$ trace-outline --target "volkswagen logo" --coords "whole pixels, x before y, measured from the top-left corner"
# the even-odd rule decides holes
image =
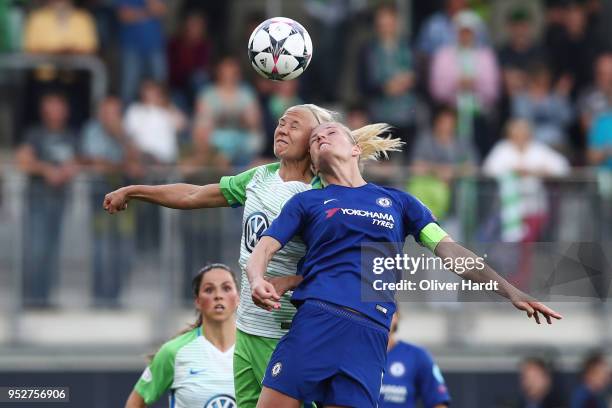
[[[218,395],[211,398],[204,406],[204,408],[236,408],[237,406],[235,400],[232,396],[223,394],[224,395]]]
[[[265,214],[261,212],[255,212],[248,217],[245,222],[244,229],[244,245],[248,252],[252,252],[259,240],[262,234],[269,226],[269,222]]]

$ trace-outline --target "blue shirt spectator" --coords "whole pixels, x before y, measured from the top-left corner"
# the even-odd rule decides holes
[[[136,96],[139,85],[146,78],[150,78],[158,82],[165,82],[167,74],[167,64],[165,52],[165,44],[161,20],[167,11],[167,3],[163,0],[114,0],[121,26],[121,44],[122,48],[121,63],[121,96],[124,103],[130,103]]]
[[[121,27],[121,44],[123,48],[127,48],[141,52],[148,52],[161,50],[165,45],[161,20],[156,14],[150,11],[147,0],[116,0],[122,22]],[[130,17],[126,18],[127,13]]]
[[[597,117],[589,133],[588,140],[589,150],[589,154],[592,164],[596,164],[605,169],[612,170],[612,110],[610,110],[605,113]]]

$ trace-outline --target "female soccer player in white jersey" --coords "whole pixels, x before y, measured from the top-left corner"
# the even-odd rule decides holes
[[[327,407],[376,407],[379,396],[382,374],[385,366],[389,327],[395,307],[393,291],[377,291],[369,282],[373,281],[371,264],[365,263],[362,276],[362,243],[378,243],[376,256],[392,260],[402,253],[405,238],[410,235],[443,258],[471,259],[475,269],[462,272],[461,277],[479,282],[498,281],[498,293],[510,299],[514,306],[539,320],[539,313],[549,320],[562,317],[547,307],[530,299],[488,267],[480,267],[474,254],[453,241],[436,223],[429,210],[414,197],[400,190],[378,186],[364,181],[359,168],[360,159],[374,158],[385,151],[400,148],[398,139],[384,139],[379,135],[389,133],[385,124],[370,125],[352,132],[339,123],[326,123],[316,127],[310,139],[310,151],[313,164],[326,183],[326,187],[297,194],[285,204],[280,214],[262,236],[248,262],[247,271],[255,302],[269,310],[279,307],[279,296],[272,285],[263,278],[270,258],[296,235],[300,236],[307,248],[306,256],[299,262],[298,275],[303,279],[294,290],[291,301],[299,307],[288,334],[282,338],[270,359],[263,382],[264,386],[257,407],[262,408],[297,408],[302,400],[320,402]],[[395,282],[395,274],[391,272],[387,275],[388,283]],[[373,303],[362,299],[378,299]]]
[[[232,367],[236,331],[234,315],[237,309],[239,297],[235,277],[230,268],[222,264],[212,264],[205,267],[193,278],[192,285],[195,305],[199,313],[199,317],[194,325],[178,336],[164,344],[151,360],[128,399],[125,408],[143,408],[157,401],[166,391],[170,391],[169,407],[174,408],[236,408]]]
[[[111,213],[123,210],[130,199],[137,199],[172,208],[189,209],[236,206],[244,205],[243,232],[240,248],[240,263],[243,273],[241,284],[241,300],[238,312],[237,326],[238,330],[234,366],[236,394],[240,408],[255,408],[261,389],[261,382],[270,356],[278,341],[287,331],[287,325],[295,313],[295,308],[290,304],[288,296],[280,300],[281,307],[272,313],[267,313],[254,305],[251,298],[251,290],[244,270],[247,261],[261,233],[275,219],[284,203],[296,194],[318,186],[313,176],[308,148],[310,133],[318,124],[334,120],[333,113],[315,105],[307,104],[290,107],[280,119],[274,134],[274,152],[281,162],[255,168],[235,176],[221,178],[220,183],[201,186],[178,184],[151,186],[136,185],[124,187],[105,196],[104,208]],[[305,249],[300,240],[293,240],[270,262],[267,277],[295,276],[297,264],[304,254]]]

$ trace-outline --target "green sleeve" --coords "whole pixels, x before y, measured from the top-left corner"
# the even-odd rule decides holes
[[[421,243],[433,252],[438,244],[442,239],[448,235],[437,223],[431,222],[424,227],[420,232],[419,237]]]
[[[145,370],[136,384],[135,389],[138,394],[142,397],[146,405],[154,404],[172,385],[174,377],[174,362],[176,354],[165,344],[156,354],[153,359]]]
[[[199,328],[195,328],[182,335],[175,338],[164,344],[156,354],[139,379],[134,389],[143,399],[146,405],[154,404],[172,385],[174,381],[174,367],[176,355],[181,348],[199,336]]]
[[[220,179],[220,188],[223,195],[226,199],[229,205],[233,207],[238,207],[244,205],[246,198],[246,187],[258,170],[262,168],[269,171],[276,171],[280,165],[279,163],[273,163],[267,165],[256,167],[234,176],[225,176]]]

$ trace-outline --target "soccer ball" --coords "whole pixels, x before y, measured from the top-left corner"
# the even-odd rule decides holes
[[[311,39],[308,33],[302,25],[292,19],[281,17],[274,17],[263,22],[251,34],[248,44],[248,55],[253,68],[262,76],[268,79],[285,81],[297,78],[305,71],[311,59],[313,48]]]

